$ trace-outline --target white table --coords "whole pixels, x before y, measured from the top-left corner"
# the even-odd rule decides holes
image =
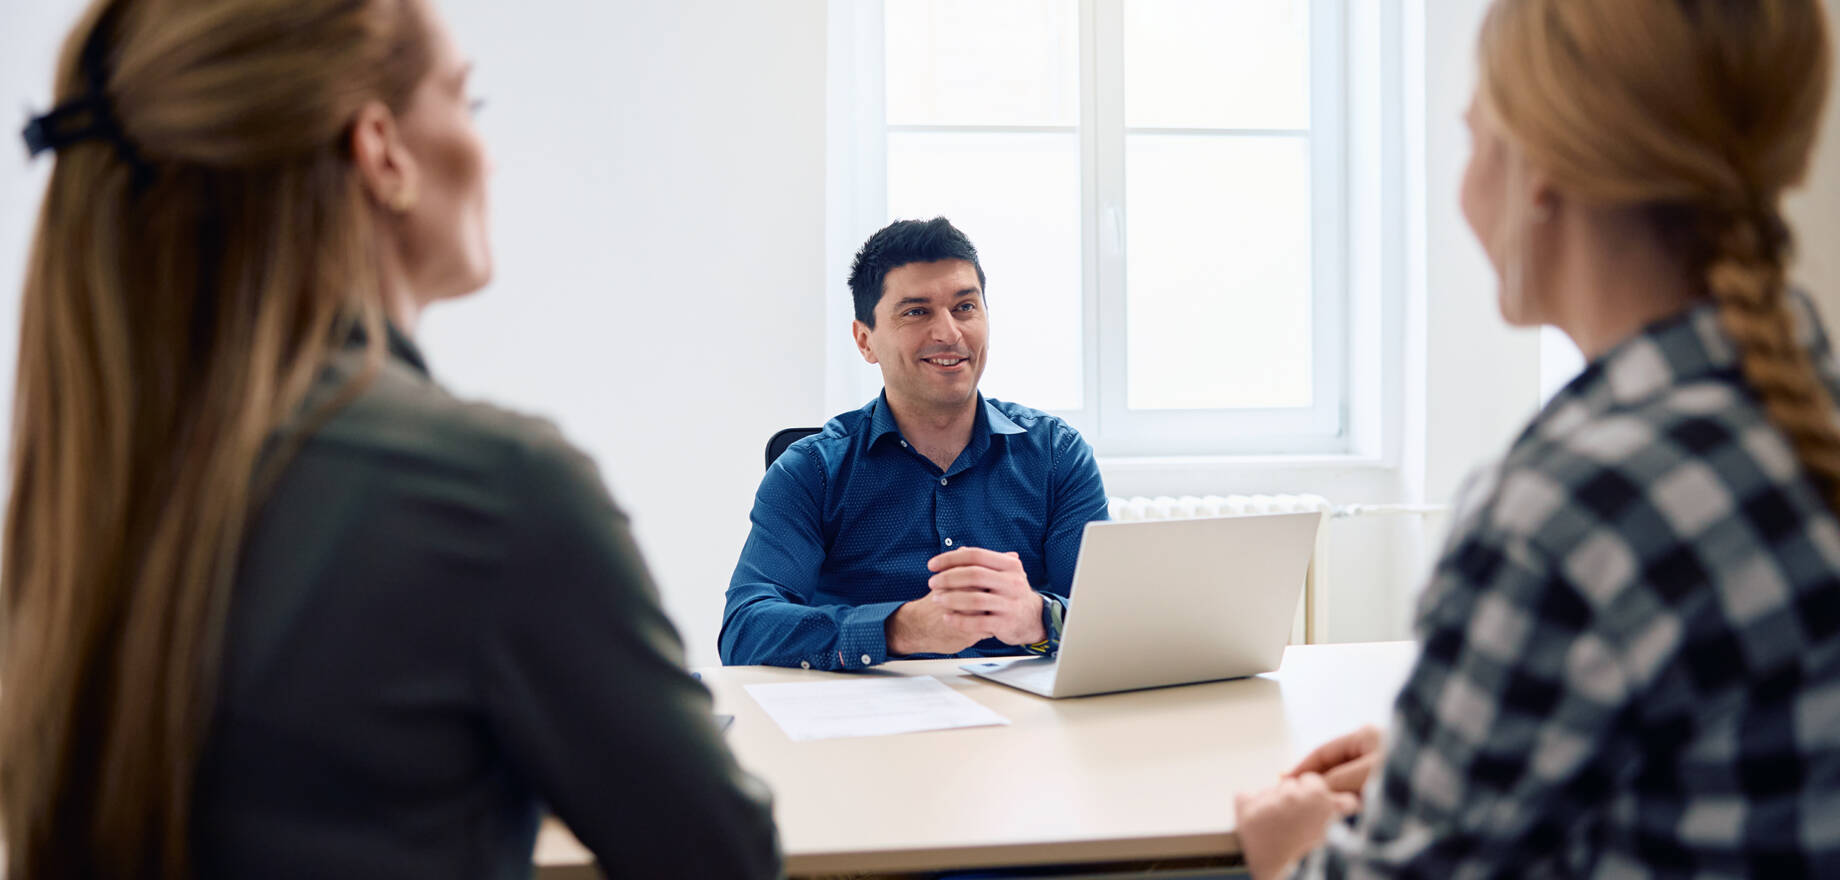
[[[720,712],[736,715],[727,739],[741,763],[772,786],[787,871],[797,875],[1225,856],[1238,853],[1231,795],[1268,784],[1317,743],[1364,723],[1383,723],[1417,652],[1413,642],[1291,646],[1279,672],[1247,679],[1064,700],[1037,697],[961,673],[958,660],[902,661],[858,673],[832,673],[765,667],[720,667],[700,670]],[[931,675],[1006,717],[1010,726],[792,743],[742,688],[751,683],[822,680],[845,675]],[[536,860],[543,878],[593,877],[591,856],[556,823],[548,823],[539,841]]]

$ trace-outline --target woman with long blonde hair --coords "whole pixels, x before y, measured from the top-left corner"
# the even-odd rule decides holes
[[[587,461],[546,424],[454,398],[434,383],[411,338],[422,306],[479,289],[489,279],[484,152],[470,117],[467,63],[427,0],[96,0],[70,35],[57,69],[55,107],[24,130],[29,149],[56,156],[25,278],[8,515],[0,580],[0,820],[10,878],[528,877],[540,801],[568,823],[612,876],[772,876],[779,866],[767,795],[728,755],[621,514]]]
[[[1791,241],[1780,198],[1804,177],[1830,76],[1830,44],[1820,0],[1495,0],[1483,28],[1463,210],[1501,278],[1499,308],[1512,325],[1556,325],[1576,342],[1590,364],[1541,411],[1500,462],[1481,473],[1462,494],[1447,549],[1418,605],[1422,653],[1399,697],[1389,732],[1360,731],[1319,748],[1274,788],[1237,798],[1239,833],[1252,874],[1353,877],[1639,876],[1840,877],[1840,440],[1834,405],[1840,375],[1810,304],[1785,283]],[[1331,820],[1358,807],[1356,823]]]

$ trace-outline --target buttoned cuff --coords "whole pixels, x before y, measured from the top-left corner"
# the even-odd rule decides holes
[[[882,663],[888,660],[886,628],[887,620],[905,603],[894,601],[857,606],[845,613],[840,629],[836,653],[832,659],[838,669],[857,669]]]

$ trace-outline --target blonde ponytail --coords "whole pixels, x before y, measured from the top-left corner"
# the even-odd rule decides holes
[[[1835,426],[1835,406],[1808,352],[1796,340],[1795,315],[1788,301],[1784,255],[1789,245],[1787,227],[1772,208],[1730,221],[1723,231],[1712,236],[1713,254],[1705,270],[1706,285],[1717,306],[1720,323],[1737,350],[1741,373],[1762,404],[1768,420],[1786,436],[1800,461],[1820,486],[1831,507],[1840,511],[1840,429]]]

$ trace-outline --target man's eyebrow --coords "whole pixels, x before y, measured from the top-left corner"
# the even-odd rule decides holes
[[[895,304],[896,308],[904,307],[910,305],[929,305],[933,301],[930,297],[911,295],[898,300]],[[958,291],[953,295],[955,299],[960,299],[980,295],[981,291],[975,287],[968,287]]]

